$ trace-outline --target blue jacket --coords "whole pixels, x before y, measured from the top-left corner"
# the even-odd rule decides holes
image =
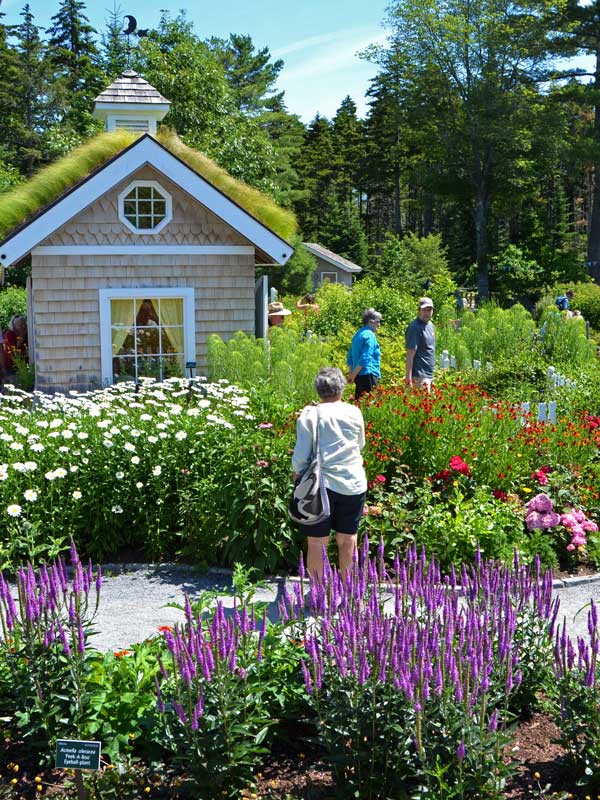
[[[352,343],[347,356],[347,364],[351,372],[360,364],[363,368],[358,375],[373,375],[379,378],[381,374],[380,371],[380,347],[376,336],[369,326],[363,326],[357,332],[352,339]]]

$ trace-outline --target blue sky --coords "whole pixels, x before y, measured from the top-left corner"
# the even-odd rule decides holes
[[[257,48],[268,46],[273,56],[284,60],[285,65],[280,77],[279,88],[284,90],[288,109],[308,123],[317,112],[332,118],[345,95],[350,95],[356,103],[361,117],[366,113],[365,94],[369,81],[376,73],[376,67],[358,58],[356,54],[370,43],[383,43],[386,35],[382,23],[389,0],[240,0],[214,0],[208,3],[193,3],[188,9],[188,17],[193,21],[196,32],[203,38],[213,35],[227,37],[230,32],[250,34]],[[160,9],[167,7],[175,14],[181,6],[177,2],[173,5],[161,0],[120,0],[122,12],[134,15],[140,28],[154,28],[160,17]],[[96,29],[102,29],[113,0],[87,0],[87,15]],[[58,6],[58,0],[29,0],[38,25],[46,27]],[[0,0],[5,24],[14,24],[20,21],[19,13],[26,0]]]

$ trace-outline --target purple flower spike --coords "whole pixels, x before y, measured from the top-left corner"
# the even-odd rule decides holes
[[[457,748],[456,755],[458,761],[461,762],[463,761],[466,755],[466,748],[464,740],[462,738]]]

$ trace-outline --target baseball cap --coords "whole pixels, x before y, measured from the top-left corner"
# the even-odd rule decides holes
[[[429,307],[433,308],[434,306],[433,301],[428,297],[422,297],[419,301],[418,308],[420,309]]]

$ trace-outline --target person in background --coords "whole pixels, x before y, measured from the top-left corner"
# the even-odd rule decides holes
[[[15,314],[10,319],[7,330],[4,334],[3,339],[2,348],[4,369],[5,373],[15,373],[14,357],[16,352],[23,357],[26,362],[28,361],[27,322],[25,317],[20,314]]]
[[[570,302],[573,298],[574,294],[573,290],[568,290],[565,294],[559,295],[555,300],[555,304],[560,311],[570,311]]]
[[[298,300],[296,304],[296,308],[303,311],[313,311],[318,312],[320,309],[319,305],[315,301],[314,295],[310,293],[306,293]]]
[[[372,391],[378,384],[381,375],[380,366],[380,346],[376,334],[382,320],[382,315],[373,308],[369,308],[364,311],[362,319],[362,326],[353,337],[351,345],[347,355],[347,363],[349,370],[347,381],[355,384],[355,399],[357,400],[364,394]]]
[[[284,323],[284,318],[292,313],[290,310],[285,308],[281,302],[278,301],[268,304],[268,327],[282,327]]]
[[[315,387],[320,400],[318,408],[313,405],[304,407],[297,422],[297,438],[292,457],[293,476],[294,480],[306,470],[313,457],[313,446],[316,439],[316,424],[319,423],[319,444],[322,474],[330,504],[331,514],[325,521],[312,526],[299,525],[300,532],[307,537],[307,568],[310,575],[321,579],[323,567],[323,547],[327,545],[332,529],[336,534],[340,571],[344,577],[352,568],[354,555],[357,547],[358,530],[366,497],[367,483],[361,451],[365,444],[364,421],[359,407],[340,400],[347,381],[339,368],[326,367],[321,369],[315,379]]]
[[[409,324],[405,334],[406,348],[406,357],[405,380],[406,384],[418,388],[425,387],[430,393],[435,365],[435,331],[431,320],[433,313],[433,301],[428,297],[422,297],[419,302],[418,309],[418,314],[415,320]]]

